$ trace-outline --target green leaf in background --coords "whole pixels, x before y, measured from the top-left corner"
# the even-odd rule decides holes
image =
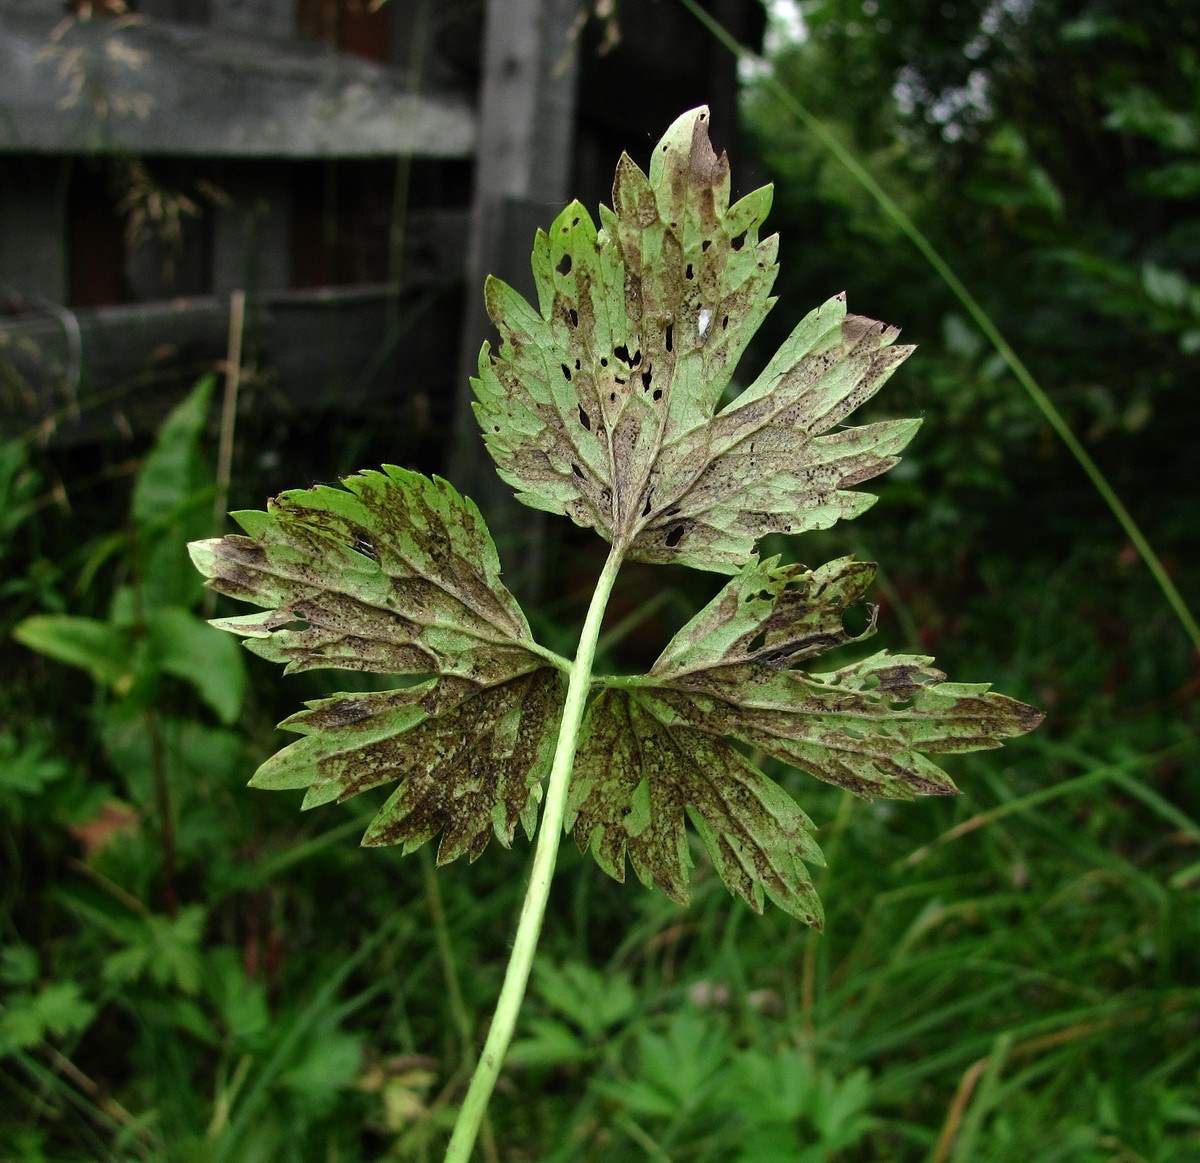
[[[85,999],[78,983],[71,981],[48,984],[35,993],[17,993],[7,998],[0,1012],[0,1054],[33,1047],[49,1037],[62,1038],[85,1029],[95,1015],[96,1007]]]
[[[0,947],[0,981],[9,987],[27,985],[36,980],[39,970],[39,960],[37,950],[30,946],[21,944],[11,944]]]
[[[305,1104],[323,1110],[332,1107],[336,1100],[337,1091],[353,1084],[362,1059],[363,1037],[336,1028],[330,1023],[318,1029],[300,1049],[294,1062],[283,1074],[280,1083]]]
[[[196,508],[199,493],[211,503],[212,481],[201,454],[201,445],[216,377],[209,375],[201,379],[192,391],[170,414],[159,430],[152,448],[141,465],[133,491],[132,514],[141,535],[149,535],[156,529],[178,520],[182,510]]]
[[[68,615],[37,615],[20,622],[13,636],[24,645],[58,661],[87,670],[95,680],[123,696],[131,692],[140,679],[149,681],[156,672],[170,674],[187,682],[227,725],[237,718],[245,692],[245,667],[233,641],[219,634],[186,609],[168,606],[150,609],[145,616],[148,650],[139,649],[137,628],[118,607],[113,622]]]
[[[26,646],[53,659],[87,670],[97,682],[124,694],[132,685],[136,676],[136,652],[132,637],[126,629],[96,619],[67,615],[36,615],[21,621],[13,631],[14,638]]]
[[[28,449],[24,442],[0,438],[0,561],[8,555],[10,540],[19,527],[37,510],[34,503],[40,483],[37,473],[30,467]],[[4,592],[9,583],[0,584],[0,593]]]
[[[165,607],[148,612],[147,629],[153,660],[161,670],[190,684],[224,724],[231,724],[238,718],[246,688],[245,665],[234,640],[217,632],[194,614],[183,608]]]
[[[64,761],[50,754],[42,743],[36,740],[24,745],[13,732],[0,731],[0,806],[9,811],[15,811],[15,802],[25,796],[34,797],[43,793],[50,785],[63,779],[70,771]]]
[[[188,905],[173,917],[155,914],[121,919],[116,928],[126,942],[125,947],[105,958],[104,976],[107,981],[118,984],[147,979],[163,987],[171,987],[186,995],[196,995],[202,983],[202,964],[200,946],[207,920],[207,912],[202,905]]]
[[[823,528],[864,511],[875,499],[850,489],[891,467],[920,424],[910,419],[843,429],[841,421],[876,392],[911,349],[893,346],[897,329],[846,313],[844,295],[832,299],[803,320],[760,376],[732,403],[716,413],[742,353],[770,309],[777,240],[757,238],[772,197],[765,187],[729,206],[729,166],[709,145],[706,108],[680,116],[655,149],[648,177],[625,155],[618,164],[611,211],[602,207],[599,232],[583,206],[573,202],[535,242],[536,309],[499,280],[488,280],[488,309],[503,338],[498,353],[480,352],[476,410],[490,453],[521,501],[594,528],[631,560],[674,562],[731,574],[744,563],[764,534]]]
[[[240,950],[226,946],[207,951],[205,962],[210,977],[209,991],[214,1000],[221,1023],[230,1039],[245,1045],[257,1042],[270,1026],[271,1012],[264,983],[249,976]]]
[[[138,584],[143,608],[149,612],[163,606],[194,607],[204,592],[199,578],[190,566],[182,544],[212,532],[213,473],[205,453],[205,435],[215,379],[210,375],[203,377],[164,422],[139,469],[133,491],[132,504]]]
[[[627,975],[622,973],[601,972],[582,962],[574,962],[558,965],[540,958],[535,966],[535,981],[537,992],[548,1005],[577,1025],[589,1039],[599,1039],[613,1027],[629,1019],[637,1009],[638,995]]]
[[[699,1107],[710,1099],[727,1069],[731,1049],[727,1032],[708,1015],[686,1007],[673,1014],[664,1032],[643,1032],[636,1039],[638,1076],[598,1086],[607,1096],[636,1115],[670,1118]]]
[[[400,783],[364,837],[367,844],[402,844],[408,852],[442,831],[438,860],[443,863],[465,853],[476,859],[493,833],[507,846],[519,821],[530,834],[536,819],[539,783],[548,770],[563,699],[561,679],[534,642],[522,610],[501,582],[497,553],[476,507],[443,481],[389,466],[348,478],[343,489],[324,487],[282,494],[266,511],[236,515],[249,536],[232,535],[191,545],[192,558],[216,590],[266,607],[265,613],[220,620],[217,625],[247,637],[248,648],[295,671],[324,667],[435,677],[394,691],[339,695],[315,702],[283,725],[306,736],[263,764],[252,783],[265,789],[308,788],[305,807],[347,798],[372,787]]]

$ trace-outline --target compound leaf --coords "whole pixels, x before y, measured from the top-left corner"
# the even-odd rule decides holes
[[[873,614],[860,635],[845,630],[844,612],[862,598],[876,567],[844,558],[815,569],[753,560],[673,638],[646,677],[613,680],[591,708],[573,787],[572,820],[577,841],[611,875],[623,880],[626,854],[640,878],[683,900],[690,861],[682,823],[687,812],[727,886],[761,911],[764,895],[806,921],[817,923],[821,913],[801,861],[819,860],[806,816],[732,745],[733,738],[863,797],[909,798],[916,794],[950,794],[956,790],[950,778],[925,755],[991,748],[1038,725],[1042,713],[979,684],[953,684],[924,657],[879,653],[835,671],[816,674],[791,667],[873,633]]]
[[[502,338],[497,353],[485,346],[480,354],[476,412],[499,472],[524,502],[594,528],[633,560],[677,563],[734,574],[764,534],[822,528],[866,510],[875,498],[850,489],[891,467],[920,422],[910,419],[830,431],[878,389],[911,348],[893,346],[897,330],[847,313],[843,295],[832,299],[801,322],[759,378],[720,412],[716,412],[743,352],[772,305],[777,239],[757,236],[771,201],[771,188],[758,189],[730,207],[728,160],[709,144],[705,107],[679,117],[655,149],[648,177],[625,155],[617,168],[612,210],[601,207],[601,230],[576,201],[535,242],[536,309],[501,281],[489,279],[485,299]]]
[[[648,175],[623,155],[599,227],[577,201],[537,236],[532,260],[537,306],[494,278],[484,292],[501,344],[480,352],[475,410],[498,470],[525,503],[594,528],[613,545],[573,665],[536,644],[517,602],[501,583],[497,553],[477,509],[445,482],[389,466],[330,487],[283,493],[265,511],[235,514],[246,533],[193,544],[193,559],[215,589],[262,607],[262,612],[216,622],[291,671],[331,667],[411,676],[401,689],[317,700],[282,725],[303,736],[262,765],[252,782],[263,788],[304,788],[306,808],[396,783],[363,841],[414,848],[441,833],[438,862],[480,855],[492,835],[508,845],[518,824],[533,832],[543,778],[576,746],[565,825],[609,874],[623,881],[627,862],[641,880],[684,902],[691,863],[688,820],[728,888],[760,912],[768,899],[808,924],[822,921],[808,866],[822,862],[810,819],[744,752],[755,749],[864,797],[951,793],[955,786],[929,755],[993,747],[1038,725],[1040,712],[979,685],[950,683],[929,658],[881,652],[833,671],[812,671],[811,660],[874,633],[873,610],[854,634],[844,622],[873,579],[874,566],[844,558],[814,570],[755,557],[762,536],[819,529],[862,513],[875,499],[854,489],[892,466],[920,424],[913,419],[843,426],[909,353],[893,327],[847,313],[844,296],[833,297],[802,320],[759,376],[740,392],[732,380],[740,358],[773,304],[776,238],[759,238],[772,190],[759,189],[731,205],[728,161],[709,144],[707,108],[680,116],[654,150]],[[735,576],[672,640],[648,675],[591,680],[600,689],[584,712],[600,612],[622,560],[683,564]]]
[[[249,650],[296,671],[325,667],[432,678],[398,690],[340,695],[313,703],[282,725],[305,736],[263,764],[251,782],[261,788],[307,788],[306,808],[399,780],[400,785],[375,818],[363,842],[402,845],[409,851],[441,831],[440,863],[466,853],[477,858],[492,833],[508,845],[518,821],[531,832],[562,706],[561,660],[536,645],[517,602],[501,582],[498,555],[477,508],[442,480],[389,466],[347,478],[343,489],[326,486],[283,493],[265,511],[234,514],[246,533],[191,544],[192,557],[212,588],[265,608],[261,613],[218,620],[214,624],[246,637]]]

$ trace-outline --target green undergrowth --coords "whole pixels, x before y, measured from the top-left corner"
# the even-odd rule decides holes
[[[1110,552],[1086,547],[1060,561],[979,560],[967,571],[935,573],[903,558],[885,578],[883,618],[899,640],[905,625],[968,680],[985,674],[1050,711],[1047,726],[1016,753],[958,757],[950,768],[964,795],[903,805],[861,803],[830,787],[804,790],[828,863],[816,885],[827,903],[826,933],[804,931],[775,909],[759,917],[736,903],[698,849],[691,908],[613,881],[566,846],[533,981],[480,1158],[515,1160],[1067,1160],[1183,1162],[1195,1156],[1200,1117],[1195,1096],[1200,805],[1196,799],[1196,689],[1168,616],[1138,617],[1150,600]],[[378,802],[304,814],[241,787],[282,704],[327,692],[312,675],[287,680],[284,694],[253,658],[239,720],[225,727],[194,685],[165,674],[138,704],[130,691],[92,683],[9,642],[0,786],[4,854],[0,1136],[6,1161],[438,1159],[469,1072],[474,1036],[494,1000],[529,854],[520,844],[433,881],[418,859],[354,848]],[[7,610],[95,616],[139,568],[126,523],[89,529],[85,546],[50,544],[28,518],[13,528],[7,547],[42,584],[32,597],[10,572]],[[636,577],[613,614],[603,664],[620,671],[663,643],[696,593],[648,597]],[[165,905],[163,850],[144,715],[157,714],[176,827],[174,913]],[[46,497],[38,454],[11,447],[10,497]],[[101,557],[84,595],[54,563]],[[792,791],[799,777],[769,768]]]

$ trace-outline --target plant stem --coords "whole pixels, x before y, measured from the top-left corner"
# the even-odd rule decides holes
[[[468,1163],[478,1130],[510,1042],[527,985],[544,916],[561,837],[569,785],[603,616],[623,555],[614,546],[601,572],[583,625],[576,655],[570,669],[568,687],[540,822],[531,873],[505,977],[487,1039],[454,1128],[444,1163]]]

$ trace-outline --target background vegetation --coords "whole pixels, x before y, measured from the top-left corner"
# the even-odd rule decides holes
[[[778,773],[822,828],[827,933],[812,934],[774,910],[756,918],[701,864],[691,909],[609,879],[565,849],[534,985],[481,1157],[506,1160],[1031,1161],[1182,1163],[1200,1156],[1200,779],[1197,774],[1200,669],[1187,637],[1095,492],[942,283],[845,173],[748,69],[746,146],[776,182],[782,298],[761,339],[764,350],[828,293],[848,289],[852,308],[902,325],[920,350],[881,395],[879,414],[925,416],[923,431],[867,517],[788,548],[814,564],[847,549],[883,562],[880,645],[927,650],[958,680],[984,680],[1049,712],[1038,734],[952,766],[964,794],[953,801],[866,805],[792,773]],[[501,976],[528,851],[523,844],[433,876],[430,858],[355,847],[373,807],[354,802],[301,817],[287,797],[246,792],[245,778],[282,740],[272,725],[300,702],[344,682],[315,675],[283,680],[200,623],[207,607],[182,544],[212,531],[215,408],[203,383],[135,463],[103,450],[42,450],[31,435],[0,448],[0,853],[0,1157],[9,1160],[436,1160]],[[1197,594],[1196,376],[1200,345],[1200,13],[1189,1],[825,0],[804,5],[808,38],[777,48],[774,76],[866,163],[974,290],[1117,487],[1186,597]],[[638,666],[704,597],[632,574],[614,610],[610,665]],[[596,569],[564,543],[541,636],[568,644]],[[243,428],[232,506],[261,504],[253,429]],[[345,471],[363,466],[361,437],[343,433]]]

